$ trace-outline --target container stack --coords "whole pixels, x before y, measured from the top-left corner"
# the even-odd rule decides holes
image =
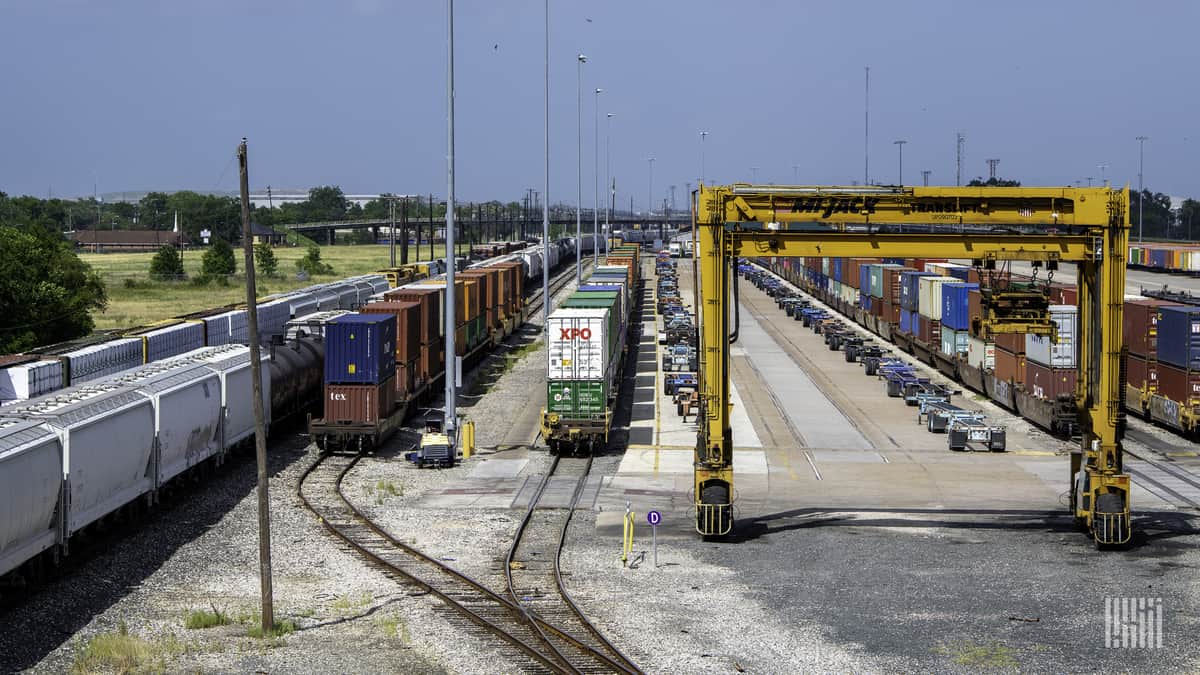
[[[1048,400],[1073,396],[1075,392],[1078,370],[1077,307],[1072,305],[1050,305],[1051,320],[1056,327],[1056,337],[1024,334],[1026,370],[1024,380],[1025,387],[1035,397]]]
[[[1200,307],[1190,306],[1165,305],[1157,308],[1157,341],[1156,345],[1158,393],[1189,408],[1200,406]]]
[[[391,313],[353,313],[336,318],[326,326],[324,418],[328,423],[345,424],[365,423],[372,424],[388,418],[395,408],[397,386],[394,380],[396,373],[397,318]]]
[[[969,330],[971,325],[969,295],[971,291],[978,291],[978,284],[957,282],[942,283],[940,291],[942,298],[940,348],[941,353],[952,359],[968,354],[970,350]]]
[[[925,276],[918,279],[918,302],[917,327],[914,333],[916,340],[931,351],[939,349],[941,342],[941,322],[943,305],[942,288],[946,284],[959,282],[955,277],[931,276]]]

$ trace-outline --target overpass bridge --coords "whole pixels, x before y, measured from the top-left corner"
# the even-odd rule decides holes
[[[469,217],[456,220],[457,232],[474,241],[488,241],[541,236],[541,218],[539,213],[527,220],[509,217],[477,218]],[[283,224],[279,226],[329,245],[335,244],[337,231],[370,229],[376,241],[391,228],[391,219],[358,219],[341,221],[325,221]],[[609,215],[610,227],[613,231],[631,228],[652,230],[660,228],[689,229],[692,217],[686,212],[648,216],[624,214]],[[405,227],[416,230],[418,234],[433,229],[435,233],[444,227],[444,218],[436,218],[431,221],[427,219],[410,219],[405,223],[398,219],[396,225],[398,231]],[[552,228],[562,227],[572,234],[576,220],[574,212],[556,211],[551,213],[550,224]],[[585,234],[590,233],[594,211],[585,208],[581,213],[582,227]],[[604,223],[604,215],[600,213],[600,223]]]

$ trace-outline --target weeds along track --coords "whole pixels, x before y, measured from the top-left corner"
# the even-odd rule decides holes
[[[364,455],[321,455],[302,473],[296,492],[305,508],[315,515],[328,532],[345,546],[403,583],[414,585],[436,597],[452,611],[449,616],[459,629],[498,643],[505,657],[529,672],[573,673],[590,672],[629,672],[623,665],[557,626],[535,615],[472,578],[400,541],[377,524],[347,499],[342,490],[342,481]],[[590,660],[595,665],[582,669],[565,660],[545,643],[548,635],[558,645],[566,645],[583,655],[574,658],[578,661]]]

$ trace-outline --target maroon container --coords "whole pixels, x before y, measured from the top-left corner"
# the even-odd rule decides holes
[[[999,379],[1019,384],[1023,384],[1025,378],[1026,366],[1025,357],[1000,348],[998,344],[995,350],[994,375]]]
[[[442,332],[440,313],[441,293],[438,289],[415,289],[402,287],[389,292],[384,296],[388,301],[417,302],[420,306],[420,329],[421,356],[420,376],[425,382],[441,372],[443,343],[440,337]]]
[[[1169,364],[1159,362],[1157,367],[1158,385],[1158,393],[1167,398],[1188,407],[1200,405],[1200,371],[1183,369]]]
[[[1025,365],[1025,388],[1036,397],[1049,400],[1053,400],[1062,395],[1074,396],[1078,372],[1075,368],[1052,368],[1029,361]]]
[[[378,313],[395,315],[397,323],[397,337],[395,358],[396,364],[396,374],[394,382],[398,399],[403,400],[426,383],[427,377],[424,372],[425,365],[421,360],[423,344],[421,338],[421,305],[417,302],[383,302],[366,304],[360,311],[364,313]]]
[[[1157,308],[1177,304],[1162,300],[1155,299],[1125,300],[1123,311],[1123,342],[1128,347],[1130,354],[1135,354],[1147,358],[1155,358],[1157,350]]]
[[[1050,300],[1051,304],[1069,305],[1077,305],[1078,299],[1077,289],[1074,285],[1060,284],[1052,284],[1050,288]]]
[[[382,383],[375,385],[350,385],[326,384],[324,392],[324,420],[329,423],[360,423],[373,424],[387,418],[395,410],[396,398],[395,382],[390,378]]]
[[[1002,333],[995,335],[994,341],[997,348],[1005,350],[1012,354],[1023,355],[1025,351],[1025,334]]]
[[[1158,361],[1150,361],[1136,354],[1130,353],[1126,355],[1126,368],[1127,372],[1126,383],[1131,386],[1140,390],[1156,391],[1158,383],[1157,376]]]
[[[968,290],[968,309],[969,329],[972,335],[976,337],[982,338],[983,336],[975,331],[975,318],[982,318],[982,313],[981,294],[979,290]]]

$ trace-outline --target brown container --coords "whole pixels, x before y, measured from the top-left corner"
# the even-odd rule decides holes
[[[926,317],[914,313],[914,318],[916,322],[916,327],[915,334],[918,340],[927,345],[931,345],[931,327],[932,321]]]
[[[401,401],[424,384],[428,378],[428,364],[421,361],[423,343],[421,334],[421,304],[417,302],[383,302],[369,304],[358,310],[363,313],[392,314],[397,318],[397,334],[395,359],[397,368],[395,383],[397,393]]]
[[[1158,386],[1157,371],[1158,365],[1157,361],[1151,361],[1129,352],[1126,356],[1126,366],[1127,374],[1126,381],[1128,385],[1143,391],[1156,391]]]
[[[1013,354],[1023,355],[1025,351],[1025,333],[1016,334],[1012,333],[995,334],[994,341],[998,349],[1003,349]]]
[[[899,304],[893,304],[885,301],[884,305],[883,316],[888,323],[895,327],[899,325],[900,317],[900,308]]]
[[[899,267],[897,268],[883,268],[883,300],[899,307],[901,290],[901,273],[917,271],[908,267]]]
[[[1123,311],[1123,342],[1128,347],[1130,354],[1135,354],[1147,358],[1155,358],[1157,349],[1157,308],[1174,304],[1168,301],[1153,299],[1125,300]]]
[[[1027,360],[1025,367],[1025,389],[1036,397],[1049,400],[1053,400],[1062,395],[1074,396],[1078,372],[1076,368],[1051,368]]]
[[[1050,288],[1050,303],[1062,305],[1077,305],[1078,299],[1077,290],[1074,285],[1062,284],[1052,284]]]
[[[982,319],[982,313],[981,294],[979,290],[968,290],[968,312],[969,328],[970,334],[976,337],[982,338],[983,336],[976,331],[975,327],[977,323],[975,319]]]
[[[1159,361],[1157,368],[1158,386],[1158,393],[1167,398],[1188,407],[1200,406],[1200,371],[1183,369]]]
[[[395,382],[390,378],[384,382],[376,385],[358,385],[326,384],[324,392],[324,420],[329,423],[363,423],[372,424],[386,419],[394,410],[396,402]]]
[[[994,363],[994,375],[999,379],[1018,384],[1024,384],[1026,368],[1026,363],[1023,355],[1018,355],[1003,349],[996,346]]]

